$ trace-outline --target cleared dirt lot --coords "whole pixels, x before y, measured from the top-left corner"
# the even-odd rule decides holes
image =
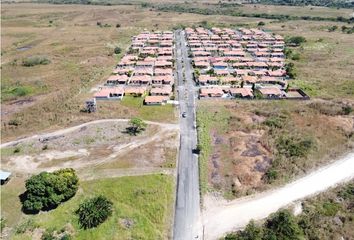
[[[15,172],[32,174],[36,172],[46,171],[50,171],[66,167],[72,167],[83,173],[90,169],[90,172],[99,169],[142,168],[174,168],[177,153],[178,141],[178,129],[177,125],[169,124],[149,124],[146,130],[140,135],[132,136],[127,133],[126,129],[129,125],[127,121],[111,120],[104,122],[85,125],[70,132],[64,133],[60,133],[49,136],[40,136],[7,146],[1,149],[2,157],[2,167]]]

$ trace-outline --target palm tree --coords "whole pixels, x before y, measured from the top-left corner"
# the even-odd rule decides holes
[[[93,198],[85,200],[84,202],[80,204],[78,209],[76,211],[77,216],[78,214],[79,219],[79,223],[82,228],[86,229],[96,227],[105,221],[108,217],[112,215],[113,209],[113,203],[105,197],[103,196],[98,196]]]

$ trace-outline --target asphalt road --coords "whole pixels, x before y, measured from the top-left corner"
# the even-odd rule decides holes
[[[199,183],[198,162],[197,155],[193,154],[193,150],[196,146],[197,142],[195,106],[195,99],[194,82],[191,75],[193,71],[187,50],[184,32],[180,30],[176,32],[176,64],[177,84],[179,105],[181,114],[186,111],[186,116],[184,119],[180,114],[180,146],[178,167],[177,180],[177,191],[175,211],[174,230],[173,236],[175,240],[180,240],[201,239],[200,201],[199,188]]]

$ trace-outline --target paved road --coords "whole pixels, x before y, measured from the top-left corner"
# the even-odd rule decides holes
[[[198,163],[197,155],[193,154],[192,151],[196,146],[197,142],[197,135],[195,125],[196,116],[195,115],[195,100],[194,83],[192,77],[192,67],[188,56],[185,38],[184,31],[176,31],[176,67],[178,96],[181,113],[186,111],[186,118],[180,117],[180,148],[177,178],[177,190],[175,214],[174,229],[174,240],[181,240],[201,239],[200,203]]]

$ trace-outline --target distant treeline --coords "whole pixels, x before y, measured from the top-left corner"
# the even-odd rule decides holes
[[[72,4],[91,5],[103,5],[107,6],[118,5],[134,5],[141,4],[141,2],[128,1],[121,1],[101,0],[58,0],[32,0],[33,3],[40,3],[59,4]]]
[[[258,4],[256,3],[262,4],[277,5],[298,6],[305,6],[309,5],[316,6],[330,7],[341,8],[354,8],[354,1],[336,0],[248,0],[243,3]]]
[[[269,19],[286,20],[298,20],[321,21],[330,21],[339,22],[354,23],[354,17],[349,18],[341,17],[329,17],[307,16],[294,16],[282,14],[255,13],[243,13],[240,9],[226,8],[208,8],[190,7],[186,5],[178,4],[166,4],[156,5],[146,4],[142,4],[143,7],[150,7],[156,9],[157,11],[170,12],[177,12],[192,13],[206,15],[225,15],[241,17],[248,17]]]

